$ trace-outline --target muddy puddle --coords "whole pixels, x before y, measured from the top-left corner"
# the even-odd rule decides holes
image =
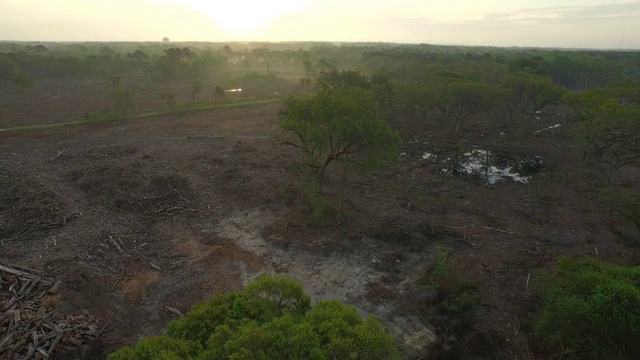
[[[409,156],[421,161],[433,163],[442,174],[451,174],[479,179],[491,185],[509,181],[527,184],[544,168],[544,162],[540,156],[527,154],[520,154],[499,150],[490,150],[482,148],[474,148],[466,152],[450,155],[444,155],[429,148],[429,142],[424,141],[411,144],[414,148],[400,154],[401,158]]]
[[[524,155],[506,152],[476,148],[453,160],[449,170],[454,174],[470,176],[479,178],[491,185],[501,182],[508,181],[513,181],[526,184],[529,183],[535,174],[539,173],[544,166],[542,159],[538,156],[532,155]]]

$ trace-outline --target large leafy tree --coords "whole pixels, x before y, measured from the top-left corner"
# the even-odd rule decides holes
[[[502,99],[502,104],[507,111],[510,119],[514,120],[515,115],[518,113],[525,115],[529,118],[533,117],[537,111],[541,110],[546,106],[560,101],[564,92],[563,88],[557,85],[550,79],[539,75],[522,73],[517,75],[508,75],[499,86],[499,92]]]
[[[16,85],[23,90],[34,86],[34,80],[21,71],[17,64],[9,57],[1,52],[0,54],[0,86],[4,83],[9,81]]]
[[[453,121],[455,124],[455,133],[461,131],[464,124],[465,119],[483,110],[487,110],[492,106],[493,98],[493,89],[487,85],[475,82],[463,80],[453,81],[443,86],[435,93],[434,106],[441,113],[445,120]]]
[[[477,113],[491,109],[495,101],[494,90],[489,85],[465,79],[437,78],[433,81],[424,84],[415,82],[401,85],[399,89],[399,105],[406,115],[417,120],[428,121],[433,111],[439,112],[443,121],[452,123],[456,133],[462,131],[466,119]]]
[[[354,88],[369,89],[371,84],[368,78],[360,72],[355,70],[347,70],[339,71],[331,66],[325,70],[322,70],[316,81],[316,86],[320,89],[326,91],[336,91]]]
[[[164,55],[163,55],[157,59],[156,66],[157,77],[164,80],[168,79],[175,76],[183,74],[191,63],[191,59],[194,57],[194,53],[189,48],[185,47],[186,48],[169,48],[164,50]]]
[[[612,100],[602,102],[600,106],[590,110],[592,118],[576,124],[575,134],[586,156],[595,161],[607,165],[607,185],[612,185],[615,173],[621,168],[627,165],[640,163],[640,106],[624,106]]]
[[[304,293],[301,285],[293,280],[269,276],[263,276],[247,286],[242,292],[219,295],[208,301],[196,306],[185,316],[168,324],[165,335],[144,339],[134,347],[124,347],[109,356],[108,360],[139,360],[172,359],[215,360],[230,359],[243,360],[264,359],[292,360],[357,359],[368,360],[399,359],[393,339],[385,332],[381,323],[371,316],[364,320],[357,314],[356,309],[335,301],[321,301],[311,307],[309,296]]]
[[[398,106],[401,112],[411,119],[426,122],[430,120],[431,113],[435,106],[437,90],[428,85],[417,83],[410,83],[406,84],[398,85]]]
[[[397,158],[400,138],[388,125],[371,91],[360,88],[339,88],[323,89],[311,96],[302,98],[290,98],[283,107],[279,115],[281,128],[286,132],[294,134],[295,140],[285,142],[300,149],[303,157],[302,162],[313,170],[316,180],[321,184],[330,165],[342,161],[353,162],[365,168],[375,167],[386,161]]]
[[[610,206],[612,211],[615,211],[622,221],[627,224],[635,227],[636,232],[635,237],[635,241],[636,245],[640,245],[640,192],[624,188],[605,187],[598,192],[599,199]]]

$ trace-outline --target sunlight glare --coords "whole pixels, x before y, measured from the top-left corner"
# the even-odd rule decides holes
[[[310,0],[273,0],[269,1],[257,0],[236,0],[216,1],[184,0],[156,0],[156,2],[174,3],[188,6],[203,13],[212,20],[215,24],[236,35],[241,35],[253,32],[259,30],[269,23],[282,16],[305,11]]]

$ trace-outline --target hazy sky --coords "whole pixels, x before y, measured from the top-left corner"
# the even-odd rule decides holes
[[[266,0],[227,0],[223,1],[175,0],[0,0],[0,40],[41,41],[160,41],[165,35],[173,41],[218,41],[241,40],[273,41],[300,40],[329,41],[372,41],[472,45],[598,48],[616,49],[623,48],[640,49],[640,1],[570,0]]]

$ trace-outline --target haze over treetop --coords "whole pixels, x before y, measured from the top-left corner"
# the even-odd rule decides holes
[[[0,0],[0,40],[35,41],[160,41],[164,35],[175,41],[225,41],[236,40],[274,41],[372,41],[472,45],[625,49],[640,49],[640,34],[633,30],[640,28],[640,1],[576,1],[570,0],[548,1],[519,0],[510,2],[458,0],[443,1],[389,0],[340,2],[333,0],[279,0],[267,2],[252,0],[217,2],[193,0],[123,0],[101,1],[61,0],[56,1],[32,0]]]

